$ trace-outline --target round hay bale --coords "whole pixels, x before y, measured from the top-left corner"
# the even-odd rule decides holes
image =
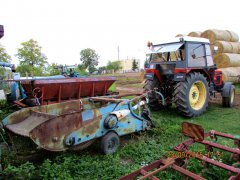
[[[221,30],[211,29],[213,30],[208,30],[204,31],[201,35],[201,37],[209,39],[211,43],[214,43],[216,41],[224,41],[237,42],[239,41],[239,37],[238,36],[235,32],[226,30]]]
[[[226,82],[240,83],[240,67],[231,67],[227,68],[223,68],[219,69],[223,72],[223,81]]]
[[[218,47],[218,51],[217,54],[226,53],[231,53],[240,54],[240,42],[233,42],[221,41],[217,41],[213,44]]]
[[[188,35],[188,36],[195,37],[201,37],[202,32],[198,31],[192,31],[194,32],[190,32]]]
[[[218,68],[234,67],[240,67],[240,54],[239,54],[224,53],[214,56],[214,61],[216,64]]]
[[[182,37],[186,35],[183,34],[178,34],[174,37]]]

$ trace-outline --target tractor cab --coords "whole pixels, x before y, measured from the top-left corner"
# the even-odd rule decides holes
[[[173,42],[162,44],[153,45],[152,43],[148,43],[149,51],[147,54],[147,59],[149,63],[148,69],[155,69],[159,75],[163,79],[169,79],[173,80],[178,81],[178,77],[184,77],[182,76],[176,76],[178,73],[175,72],[185,73],[190,69],[205,69],[210,70],[208,69],[214,68],[214,66],[210,44],[209,40],[203,38],[185,37],[179,37],[181,38],[176,38]]]

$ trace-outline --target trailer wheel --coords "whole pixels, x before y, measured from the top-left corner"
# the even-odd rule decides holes
[[[149,106],[151,110],[159,110],[160,108],[160,103],[158,102],[158,98],[156,93],[152,92],[150,92],[149,95]],[[144,92],[146,92],[156,89],[154,88],[159,88],[160,85],[158,79],[154,78],[153,80],[146,80],[145,83],[144,88]]]
[[[223,89],[222,98],[222,103],[223,107],[232,107],[234,103],[235,93],[235,86],[229,83],[230,84],[226,84]]]
[[[195,117],[201,115],[206,109],[208,105],[209,97],[209,90],[208,83],[206,79],[202,74],[195,72],[186,76],[186,81],[177,83],[174,89],[174,93],[173,94],[175,103],[177,108],[184,116],[191,117]]]
[[[106,154],[110,154],[115,153],[118,148],[120,144],[120,140],[118,135],[117,134],[113,132],[111,132],[107,133],[104,137],[102,137],[100,144],[100,146],[102,153]]]

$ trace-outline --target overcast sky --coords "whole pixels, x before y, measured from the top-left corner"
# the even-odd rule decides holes
[[[100,66],[106,64],[108,60],[114,60],[118,58],[117,49],[119,45],[120,53],[120,59],[132,58],[135,57],[144,61],[147,41],[159,42],[166,39],[171,38],[180,33],[187,34],[192,31],[202,31],[213,28],[232,30],[240,34],[240,23],[239,2],[236,0],[219,1],[215,0],[202,0],[194,1],[186,0],[184,1],[174,0],[76,0],[0,0],[0,24],[4,25],[5,29],[5,35],[0,41],[5,47],[12,58],[14,63],[19,63],[15,55],[21,43],[27,41],[31,38],[37,41],[42,48],[42,52],[47,56],[49,62],[55,62],[65,64],[76,64],[80,63],[80,52],[82,49],[89,48],[95,49],[100,56]]]

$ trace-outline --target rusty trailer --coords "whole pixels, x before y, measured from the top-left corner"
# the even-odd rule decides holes
[[[131,99],[124,98],[124,95],[107,96],[99,97],[94,97],[82,99],[47,105],[25,108],[13,113],[4,119],[2,122],[4,128],[13,133],[21,136],[28,137],[39,147],[51,151],[64,151],[70,149],[82,149],[92,144],[96,139],[100,139],[100,147],[103,153],[108,154],[116,151],[120,142],[119,137],[124,135],[149,129],[152,124],[147,106],[147,94],[139,95],[141,96],[135,94],[135,98]],[[134,94],[128,94],[132,96]]]
[[[119,178],[119,180],[130,180],[134,179],[145,180],[143,179],[159,180],[158,173],[164,170],[170,169],[180,173],[187,179],[189,178],[197,180],[201,180],[206,179],[199,175],[192,172],[187,169],[190,158],[195,158],[201,162],[204,166],[204,168],[208,168],[210,164],[211,165],[222,169],[228,172],[229,176],[229,180],[240,180],[240,168],[237,167],[240,165],[240,135],[232,135],[219,132],[214,130],[204,133],[204,129],[200,126],[192,123],[184,122],[182,125],[182,134],[190,138],[190,139],[181,143],[174,148],[176,150],[172,157],[163,158],[154,162],[135,171],[123,177]],[[219,136],[228,140],[233,140],[236,147],[232,148],[224,146],[212,141],[206,140],[206,138],[210,138],[216,141]],[[235,162],[231,165],[220,162],[216,156],[222,156],[223,151],[231,153],[231,160]],[[190,146],[199,143],[205,145],[205,153],[198,152],[194,152],[189,150]],[[222,152],[219,151],[214,151],[214,149],[221,150]]]
[[[83,77],[61,78],[56,78],[48,79],[43,77],[40,79],[27,79],[21,80],[21,84],[26,94],[29,99],[38,99],[38,105],[46,105],[54,103],[58,103],[66,101],[78,99],[86,97],[103,96],[108,95],[109,91],[108,91],[112,84],[116,81],[116,77],[110,77],[107,76],[103,77]]]

